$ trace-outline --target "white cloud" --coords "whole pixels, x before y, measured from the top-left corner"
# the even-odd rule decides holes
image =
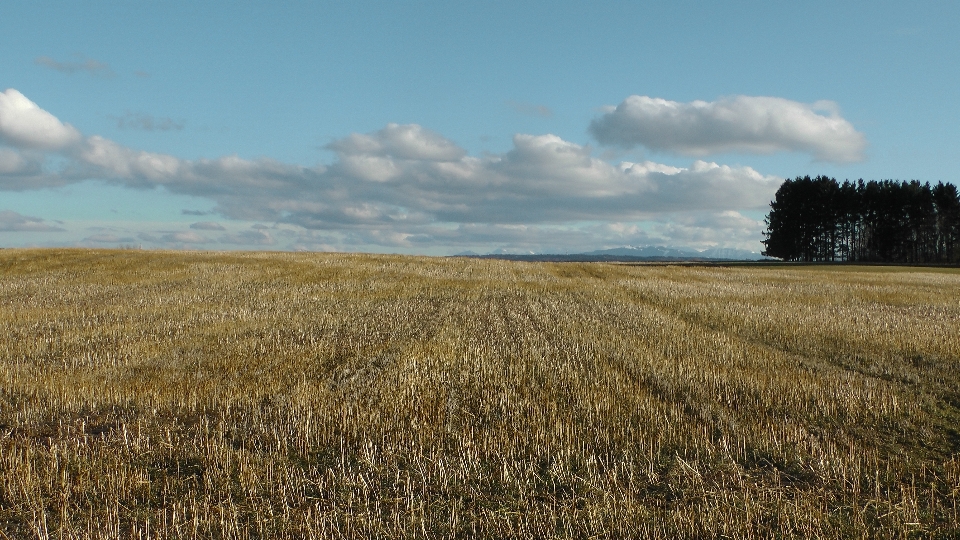
[[[465,151],[452,142],[439,135],[416,124],[400,125],[391,123],[381,130],[372,134],[353,134],[344,139],[331,143],[328,147],[342,156],[382,157],[387,156],[397,159],[428,161],[458,161],[465,155]]]
[[[74,181],[59,173],[52,173],[44,172],[44,166],[45,157],[44,152],[31,149],[19,149],[0,146],[0,191],[19,191],[49,187],[61,186]]]
[[[86,139],[81,147],[77,152],[79,159],[83,162],[97,167],[111,176],[123,179],[134,179],[141,178],[155,181],[159,181],[174,177],[179,172],[181,165],[181,160],[172,156],[129,149],[102,137],[94,135]]]
[[[698,101],[683,103],[645,96],[633,95],[591,123],[590,131],[600,143],[628,147],[642,145],[648,148],[699,157],[717,153],[734,152],[768,154],[780,151],[794,151],[808,153],[818,160],[840,163],[862,161],[866,143],[866,137],[840,116],[835,103],[823,101],[810,105],[775,97],[734,96],[713,102]]]
[[[65,230],[62,227],[51,225],[44,222],[45,220],[41,218],[26,216],[10,210],[0,210],[0,232],[56,232]]]
[[[27,162],[20,153],[8,148],[0,147],[0,174],[10,174],[23,172],[27,166]]]
[[[403,160],[374,147],[372,157],[354,146],[348,154],[339,154],[340,161],[312,185],[330,187],[329,197],[306,197],[284,203],[283,211],[307,226],[321,227],[320,221],[363,223],[394,223],[448,222],[463,223],[528,223],[641,218],[648,213],[698,209],[715,210],[762,207],[768,203],[780,180],[760,174],[748,167],[729,167],[697,161],[687,169],[652,163],[621,163],[618,167],[591,156],[591,150],[553,135],[518,135],[514,137],[514,149],[504,154],[478,158],[463,155],[458,161]],[[390,170],[389,178],[372,178],[367,172],[341,166],[345,158],[377,158],[380,170]]]
[[[720,212],[690,213],[676,215],[662,216],[652,228],[655,233],[669,240],[676,245],[683,245],[699,249],[714,247],[749,247],[756,252],[765,226],[763,222],[748,217],[736,211],[729,210]]]
[[[163,186],[173,192],[207,197],[217,202],[219,212],[233,219],[285,221],[316,229],[359,228],[394,232],[429,223],[558,223],[571,220],[618,220],[641,219],[657,213],[685,210],[716,210],[759,207],[768,203],[780,180],[744,167],[731,167],[698,161],[684,169],[650,162],[611,164],[591,156],[591,150],[553,135],[516,135],[511,152],[481,159],[463,155],[453,162],[437,160],[400,158],[376,145],[370,149],[376,155],[366,155],[354,144],[332,167],[308,169],[266,160],[249,161],[233,156],[213,160],[185,161],[171,156],[132,150],[97,136],[88,138],[76,154],[82,165],[94,168],[87,174],[141,187]],[[377,159],[381,170],[390,170],[389,178],[371,175],[369,170],[357,170],[352,160]],[[371,238],[391,245],[410,245],[406,236],[381,232]],[[229,237],[225,242],[253,243],[250,238]],[[362,138],[377,139],[377,134],[347,137],[350,143]]]
[[[75,144],[81,140],[81,135],[73,126],[61,123],[55,116],[42,109],[15,89],[8,89],[0,94],[0,139],[15,147],[54,150],[62,149]]]
[[[330,166],[303,167],[265,159],[249,160],[234,156],[194,160],[133,149],[96,135],[84,138],[77,134],[73,143],[46,154],[62,165],[60,171],[46,171],[29,178],[4,174],[3,163],[15,170],[21,154],[0,152],[0,189],[21,189],[97,179],[138,188],[162,187],[170,192],[206,198],[216,204],[212,212],[233,220],[289,224],[317,231],[320,237],[293,239],[291,245],[356,246],[383,246],[417,249],[433,246],[476,246],[478,242],[525,250],[542,246],[595,242],[613,230],[584,228],[591,223],[631,223],[684,212],[716,213],[766,207],[781,180],[746,167],[732,167],[698,160],[685,168],[650,162],[612,164],[593,156],[590,146],[582,146],[553,135],[516,134],[510,152],[475,158],[451,141],[420,126],[390,124],[377,132],[351,135],[327,145],[337,156]],[[252,246],[277,245],[279,240],[263,229],[252,229],[209,239],[196,233],[154,233],[140,239],[164,245],[216,242]],[[190,226],[195,231],[227,229],[214,222],[197,222]],[[633,235],[635,240],[653,233],[645,229]],[[43,111],[56,125],[65,126]]]

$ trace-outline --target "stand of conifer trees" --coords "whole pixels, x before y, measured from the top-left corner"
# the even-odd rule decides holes
[[[956,185],[940,183],[934,186],[916,181],[863,181],[838,183],[836,179],[823,176],[812,178],[806,176],[785,181],[778,190],[766,220],[767,226],[764,255],[790,261],[844,261],[922,263],[960,263],[960,197]]]

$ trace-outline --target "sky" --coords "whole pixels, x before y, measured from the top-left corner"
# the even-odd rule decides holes
[[[839,179],[891,179],[957,183],[960,129],[960,2],[607,2],[448,2],[248,2],[112,1],[58,2],[6,0],[0,22],[0,247],[69,246],[207,250],[307,250],[447,255],[459,253],[572,253],[630,245],[762,250],[763,220],[778,186],[789,177],[824,174]]]

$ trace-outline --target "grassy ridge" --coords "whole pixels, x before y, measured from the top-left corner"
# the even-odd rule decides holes
[[[62,250],[2,250],[0,262],[0,536],[97,538],[504,537],[750,537],[953,536],[960,532],[960,272],[868,269],[642,266],[321,254],[229,254]]]

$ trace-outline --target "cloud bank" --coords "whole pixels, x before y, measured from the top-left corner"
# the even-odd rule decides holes
[[[10,210],[0,210],[0,232],[55,232],[64,230],[63,228],[45,223],[43,219],[29,216],[25,216]]]
[[[194,160],[129,148],[98,135],[84,136],[12,89],[0,96],[0,139],[9,147],[0,149],[0,189],[34,189],[96,179],[136,188],[164,188],[170,192],[206,198],[216,203],[215,212],[229,219],[270,222],[288,227],[285,231],[228,231],[216,222],[195,222],[189,231],[164,232],[140,239],[196,245],[213,239],[196,231],[223,231],[216,242],[270,246],[285,238],[294,246],[330,246],[338,237],[340,245],[373,245],[402,247],[457,246],[495,243],[520,246],[569,245],[582,240],[586,247],[598,247],[604,239],[648,241],[669,229],[647,230],[599,226],[694,214],[721,216],[767,206],[781,179],[763,175],[749,167],[732,167],[699,160],[683,168],[646,161],[613,164],[593,156],[591,149],[552,135],[516,134],[510,151],[476,158],[450,140],[417,124],[390,124],[372,133],[349,135],[328,145],[337,158],[327,166],[304,167],[266,159],[247,160],[236,156]],[[31,163],[26,154],[42,156]],[[739,232],[744,222],[733,219]]]
[[[293,223],[309,229],[378,228],[404,230],[427,224],[450,223],[520,224],[559,223],[575,220],[634,220],[665,212],[761,208],[768,203],[780,179],[762,175],[748,167],[729,167],[697,160],[686,169],[647,162],[612,165],[591,155],[590,149],[551,135],[516,135],[510,152],[478,158],[470,156],[452,142],[417,125],[391,125],[371,134],[354,134],[329,145],[338,158],[329,167],[301,167],[266,159],[248,160],[233,156],[209,160],[185,161],[172,156],[129,149],[96,135],[87,138],[73,150],[77,169],[85,169],[83,178],[100,178],[135,187],[164,187],[172,192],[208,198],[217,202],[217,211],[228,218]]]
[[[698,157],[719,153],[734,152],[769,154],[781,151],[807,152],[817,160],[839,163],[863,161],[866,138],[840,115],[834,102],[821,101],[811,105],[774,97],[733,96],[712,102],[698,101],[683,103],[634,94],[590,124],[590,132],[601,144],[625,147],[644,146],[650,149]]]
[[[224,231],[227,229],[216,222],[196,222],[190,225],[191,229],[201,230],[205,230]]]

